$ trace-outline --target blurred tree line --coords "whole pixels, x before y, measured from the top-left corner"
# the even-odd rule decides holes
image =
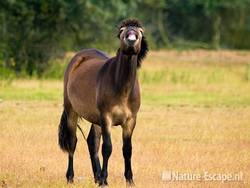
[[[201,48],[216,49],[221,48],[246,49],[250,49],[250,0],[44,0],[40,1],[36,0],[2,0],[0,3],[0,66],[14,70],[17,74],[23,71],[30,75],[35,74],[42,75],[48,66],[48,60],[66,51],[77,51],[83,48],[99,48],[105,51],[114,50],[118,45],[115,26],[117,26],[122,19],[129,17],[135,17],[141,20],[146,29],[147,37],[151,48],[155,49],[164,48]]]

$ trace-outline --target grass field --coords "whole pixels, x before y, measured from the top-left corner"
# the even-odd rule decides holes
[[[198,51],[168,51],[151,52],[140,70],[140,75],[142,94],[142,105],[138,117],[138,122],[133,137],[133,160],[134,178],[136,187],[250,187],[250,52],[244,51]],[[60,150],[57,143],[57,134],[58,124],[62,110],[62,81],[58,80],[0,80],[0,186],[5,187],[68,187],[65,178],[65,172],[67,164],[67,155]],[[78,143],[75,155],[75,182],[73,187],[96,187],[93,181],[89,156],[86,142],[78,130]],[[110,187],[125,187],[125,181],[123,175],[124,170],[122,152],[121,131],[120,127],[114,127],[112,131],[113,151],[109,164],[109,180]],[[205,170],[211,174],[243,173],[242,181],[207,181],[203,180],[197,181],[162,181],[162,175],[164,171],[195,174],[203,174]],[[90,127],[89,123],[82,121],[80,123],[86,136]]]

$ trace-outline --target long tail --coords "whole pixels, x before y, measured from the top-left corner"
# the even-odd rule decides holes
[[[70,152],[70,131],[67,125],[67,123],[68,117],[65,109],[64,109],[62,114],[59,126],[58,133],[58,138],[59,138],[58,142],[60,146],[60,147],[63,151]],[[79,125],[77,123],[77,126],[83,136],[86,142],[86,138],[83,132],[83,131]]]
[[[63,151],[69,152],[70,150],[69,141],[70,137],[70,133],[67,124],[67,118],[68,120],[67,114],[65,110],[66,109],[64,109],[62,114],[58,130],[58,140],[59,138],[58,142],[60,147]]]

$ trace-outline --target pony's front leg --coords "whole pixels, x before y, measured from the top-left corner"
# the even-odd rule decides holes
[[[132,145],[131,140],[133,131],[136,124],[136,118],[132,118],[128,120],[127,121],[124,125],[122,125],[123,130],[122,134],[123,138],[123,155],[124,159],[125,169],[124,175],[126,179],[127,186],[133,186],[134,184],[133,179],[133,175],[131,165],[132,147]]]
[[[108,184],[107,182],[108,172],[108,161],[110,156],[112,152],[112,148],[111,135],[110,131],[112,124],[111,119],[107,116],[102,116],[100,122],[102,130],[102,135],[103,141],[102,148],[103,164],[101,174],[101,180],[99,184],[100,186],[104,186]]]

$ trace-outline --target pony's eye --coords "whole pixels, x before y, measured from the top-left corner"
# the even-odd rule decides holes
[[[122,27],[119,32],[120,35],[125,29],[125,27]]]
[[[139,28],[139,30],[143,36],[144,33],[144,30],[141,28]]]

